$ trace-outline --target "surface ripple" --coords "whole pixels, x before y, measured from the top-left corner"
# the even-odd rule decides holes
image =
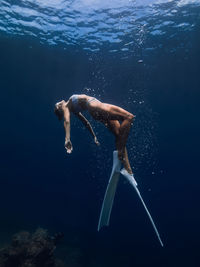
[[[29,35],[40,40],[41,43],[48,43],[52,45],[56,45],[63,44],[64,46],[73,45],[77,45],[92,51],[97,51],[105,44],[110,46],[110,52],[120,51],[135,51],[139,48],[143,47],[149,37],[154,38],[158,36],[163,36],[168,39],[175,38],[182,31],[192,31],[200,19],[200,2],[191,0],[189,1],[184,0],[174,1],[151,1],[113,0],[112,2],[96,0],[73,0],[69,1],[59,0],[46,1],[38,0],[22,0],[20,1],[2,0],[0,4],[0,32],[13,35]],[[146,49],[155,49],[152,39],[150,45],[149,41]]]

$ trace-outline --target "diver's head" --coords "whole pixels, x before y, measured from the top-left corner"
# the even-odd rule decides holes
[[[64,100],[61,101],[56,103],[55,105],[54,112],[56,116],[57,116],[59,120],[62,120],[64,114],[63,109],[65,102]]]

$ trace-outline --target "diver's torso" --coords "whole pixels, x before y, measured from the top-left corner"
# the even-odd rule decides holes
[[[96,101],[101,102],[96,99],[97,98],[91,97],[83,94],[77,95],[79,94],[75,94],[70,97],[70,98],[72,110],[74,113],[78,113],[83,111],[88,110],[91,102]]]

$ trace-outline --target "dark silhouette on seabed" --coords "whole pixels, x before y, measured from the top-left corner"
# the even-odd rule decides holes
[[[46,230],[39,228],[32,234],[26,231],[20,232],[14,235],[12,241],[10,245],[6,247],[0,249],[0,267],[64,267],[65,265],[61,260],[55,259],[54,255],[54,251],[56,247],[57,242],[63,237],[62,233],[55,234],[54,236],[50,236]]]

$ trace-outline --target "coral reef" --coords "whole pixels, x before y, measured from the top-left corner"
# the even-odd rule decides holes
[[[18,233],[14,235],[11,244],[7,247],[0,249],[0,266],[3,267],[64,267],[64,263],[60,260],[56,260],[54,256],[54,251],[56,247],[57,242],[63,237],[63,234],[59,233],[51,237],[45,229],[39,228],[32,235],[28,232],[24,231]]]

